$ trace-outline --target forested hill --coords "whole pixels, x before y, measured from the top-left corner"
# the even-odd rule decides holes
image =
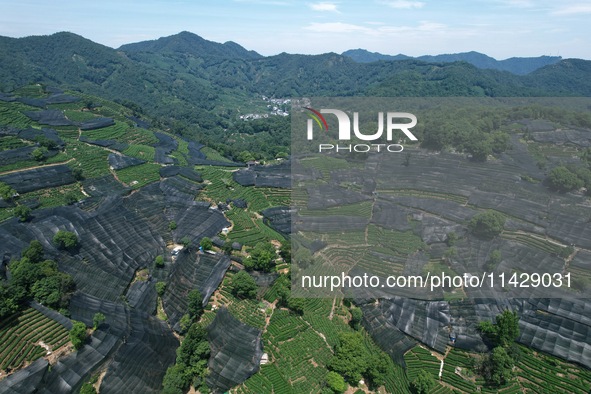
[[[376,52],[372,52],[362,49],[344,51],[341,55],[349,57],[357,62],[364,63],[385,60],[385,61],[414,59],[427,62],[453,62],[464,61],[471,64],[480,69],[494,69],[502,71],[507,71],[519,75],[525,75],[542,67],[559,62],[562,58],[558,56],[520,57],[514,57],[502,60],[497,60],[484,54],[474,51],[453,54],[429,55],[414,57],[401,54],[395,55],[387,55]]]
[[[235,42],[230,41],[222,44],[203,39],[203,38],[191,32],[184,31],[175,35],[166,37],[162,37],[156,40],[150,40],[136,43],[126,44],[119,48],[120,51],[131,52],[180,53],[188,54],[196,56],[216,56],[229,58],[250,59],[255,59],[263,56],[254,51],[247,50]]]
[[[221,44],[208,41],[194,34],[186,32],[152,41],[125,45],[118,49],[109,48],[72,33],[61,32],[52,35],[18,38],[0,37],[0,90],[5,92],[35,82],[57,85],[133,105],[139,111],[147,111],[173,131],[198,135],[202,142],[209,138],[227,141],[226,131],[238,127],[239,115],[267,107],[260,97],[335,96],[533,96],[573,95],[591,96],[590,61],[566,59],[523,76],[496,70],[483,70],[465,62],[429,63],[413,59],[367,63],[357,63],[348,57],[333,53],[318,55],[297,55],[283,53],[275,56],[263,57],[232,42]]]

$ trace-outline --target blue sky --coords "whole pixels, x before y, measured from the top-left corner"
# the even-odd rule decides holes
[[[360,48],[388,54],[402,53],[414,56],[429,54],[453,53],[475,50],[500,59],[516,56],[556,55],[591,59],[591,0],[500,0],[444,1],[422,0],[313,1],[269,0],[229,0],[205,1],[189,0],[155,1],[101,0],[96,2],[31,0],[9,1],[0,0],[0,35],[15,37],[50,34],[59,31],[71,31],[99,43],[116,48],[122,44],[157,38],[188,30],[212,41],[223,42],[230,40],[264,55],[273,55],[281,52],[314,54]]]

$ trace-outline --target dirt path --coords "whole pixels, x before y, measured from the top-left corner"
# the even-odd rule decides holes
[[[20,169],[12,170],[0,173],[0,175],[4,175],[21,172],[36,169],[49,167],[67,164],[77,159],[73,158],[72,158],[64,162],[55,163],[47,164]]]
[[[336,302],[336,298],[337,297],[333,298],[333,300],[330,314],[329,315],[329,319],[332,320],[334,312]]]

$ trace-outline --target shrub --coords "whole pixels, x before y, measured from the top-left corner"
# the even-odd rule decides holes
[[[333,390],[336,393],[341,393],[345,391],[347,386],[343,377],[337,373],[333,371],[328,372],[328,373],[326,377],[326,382],[329,388]]]
[[[104,314],[100,312],[98,312],[94,314],[93,319],[93,328],[96,330],[105,320],[106,319]]]
[[[84,323],[78,321],[74,321],[73,326],[69,333],[69,337],[75,349],[79,349],[83,346],[86,339],[86,327]]]
[[[5,183],[1,182],[0,183],[0,198],[1,198],[6,201],[11,201],[16,193],[16,191],[11,187]]]
[[[161,281],[155,284],[155,286],[158,296],[162,297],[166,289],[166,283]]]
[[[24,205],[19,205],[15,208],[14,212],[15,214],[19,219],[19,221],[24,222],[26,221],[30,218],[32,210],[28,206]]]
[[[432,375],[428,371],[421,370],[418,374],[416,378],[411,382],[411,387],[415,393],[420,394],[425,394],[429,392],[435,385],[435,381]]]
[[[485,238],[492,238],[501,233],[504,227],[505,221],[505,216],[498,212],[489,210],[488,211],[475,215],[470,221],[468,226],[471,232],[476,235]]]
[[[75,233],[67,231],[60,230],[54,235],[53,242],[61,249],[72,249],[78,246],[78,239]]]
[[[257,293],[258,287],[253,277],[245,271],[240,271],[232,277],[230,285],[232,294],[240,298],[255,298]]]
[[[201,240],[200,245],[204,250],[211,250],[213,245],[211,238],[205,237]]]
[[[571,171],[567,168],[563,166],[560,166],[553,169],[549,174],[547,179],[549,184],[552,188],[561,192],[566,192],[578,189],[584,186],[584,181],[579,178],[575,173]]]
[[[198,289],[195,289],[190,291],[187,297],[188,301],[188,311],[187,311],[191,318],[195,319],[200,317],[203,312],[203,307],[202,303],[203,301],[203,297],[201,293]]]
[[[164,259],[162,255],[158,255],[155,259],[155,264],[156,268],[163,268],[165,266],[164,261]]]

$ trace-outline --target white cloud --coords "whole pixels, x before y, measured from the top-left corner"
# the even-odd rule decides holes
[[[425,21],[421,21],[416,25],[412,26],[408,25],[398,26],[373,25],[372,27],[368,27],[360,25],[339,22],[317,23],[312,23],[305,27],[306,30],[325,33],[360,33],[377,37],[381,36],[385,37],[403,33],[406,34],[443,33],[447,33],[448,26],[440,23]]]
[[[591,14],[591,4],[585,4],[581,3],[579,4],[575,4],[566,6],[562,8],[557,9],[551,13],[554,15],[568,15],[587,14]]]
[[[304,29],[317,32],[330,33],[339,33],[362,32],[371,33],[373,30],[362,26],[352,24],[339,22],[330,22],[328,23],[312,23],[304,28]]]
[[[321,3],[315,3],[309,4],[310,8],[314,10],[315,11],[321,11],[338,12],[337,5],[333,3],[323,2],[319,2]]]
[[[415,9],[422,8],[425,4],[424,2],[407,0],[395,0],[391,1],[383,1],[382,3],[390,7],[398,9]]]
[[[502,0],[502,1],[505,5],[517,8],[530,8],[535,6],[535,3],[531,0]]]

